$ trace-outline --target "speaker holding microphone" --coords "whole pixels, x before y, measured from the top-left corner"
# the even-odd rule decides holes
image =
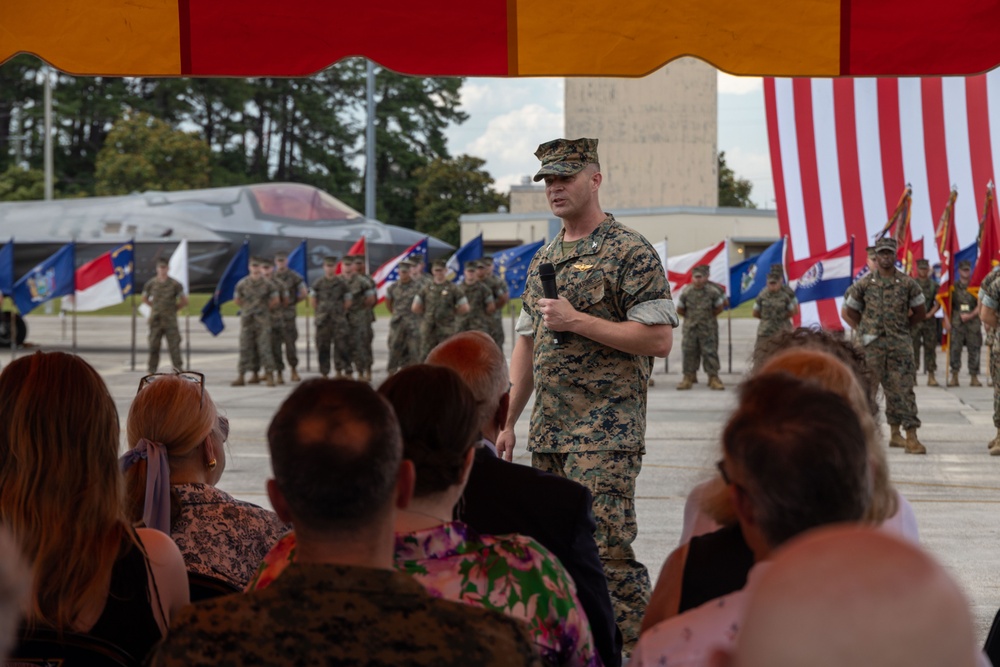
[[[553,264],[547,262],[539,264],[539,276],[541,281],[544,297],[550,299],[558,299],[558,291],[555,276],[555,269]],[[553,333],[556,345],[561,346],[565,344],[565,332],[554,331]]]

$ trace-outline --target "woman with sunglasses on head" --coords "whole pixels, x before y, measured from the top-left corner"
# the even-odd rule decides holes
[[[185,567],[175,544],[160,532],[133,527],[122,509],[124,488],[118,467],[119,423],[115,404],[99,374],[81,358],[60,352],[38,353],[20,358],[8,365],[0,376],[0,480],[0,522],[9,528],[32,566],[27,626],[87,634],[112,643],[139,661],[165,633],[170,620],[189,601]]]
[[[171,535],[179,547],[189,571],[227,582],[240,590],[248,583],[261,559],[288,528],[270,511],[253,504],[238,500],[216,487],[226,466],[224,444],[228,436],[228,420],[218,414],[216,406],[204,388],[204,375],[186,372],[174,374],[155,374],[144,377],[129,412],[127,427],[128,452],[121,459],[125,476],[127,508],[133,520]]]

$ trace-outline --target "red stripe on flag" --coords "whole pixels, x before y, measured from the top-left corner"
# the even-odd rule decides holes
[[[793,96],[795,107],[796,135],[797,139],[804,210],[811,256],[826,251],[826,243],[815,142],[813,115],[811,81],[805,78],[798,78],[793,81]]]
[[[83,291],[90,287],[114,274],[114,268],[109,251],[76,270],[76,291]]]
[[[784,237],[790,236],[790,225],[788,216],[783,168],[781,160],[781,151],[780,136],[778,128],[777,107],[775,96],[775,80],[771,78],[764,78],[764,85],[766,120],[769,139],[769,150],[772,167],[772,174],[780,234]]]
[[[833,84],[835,121],[841,189],[841,195],[846,231],[848,239],[853,235],[855,239],[854,250],[855,254],[852,258],[852,267],[860,264],[865,255],[868,234],[866,228],[859,168],[855,114],[854,81],[850,79],[835,79]]]
[[[982,211],[985,198],[985,188],[987,183],[994,180],[991,144],[990,140],[990,124],[986,76],[982,75],[966,79],[966,99],[971,165],[977,205],[977,210]]]
[[[928,196],[933,211],[939,211],[942,202],[947,202],[951,189],[951,183],[948,169],[943,100],[942,83],[941,78],[926,78],[921,80],[921,91],[925,160],[928,183]]]
[[[903,164],[899,110],[898,80],[894,79],[879,79],[877,83],[878,99],[878,119],[884,191],[887,206],[886,221],[891,215],[906,183]]]

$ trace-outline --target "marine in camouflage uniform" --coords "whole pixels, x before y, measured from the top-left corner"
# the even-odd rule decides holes
[[[415,263],[405,260],[398,265],[399,279],[390,285],[387,290],[385,303],[391,314],[388,343],[389,353],[387,373],[391,374],[408,365],[420,363],[420,331],[421,315],[412,312],[412,305],[421,285],[410,276]]]
[[[459,319],[458,331],[469,331],[476,330],[489,333],[493,320],[492,316],[495,309],[495,304],[492,290],[485,283],[480,282],[478,274],[480,266],[478,260],[473,260],[466,263],[464,274],[464,281],[461,287],[469,306],[469,311]]]
[[[958,377],[960,371],[962,348],[966,348],[968,352],[968,369],[970,377],[970,386],[981,386],[978,377],[980,366],[980,353],[982,345],[982,330],[977,297],[969,291],[969,280],[971,272],[971,262],[963,259],[958,265],[959,280],[954,283],[951,295],[951,318],[949,331],[950,365],[951,372],[947,386],[959,386]]]
[[[708,384],[711,389],[722,390],[724,386],[719,377],[720,365],[718,354],[718,344],[719,340],[717,316],[723,309],[725,302],[725,293],[708,280],[709,268],[705,265],[699,265],[692,270],[692,282],[683,289],[677,300],[677,312],[684,317],[682,332],[682,361],[683,379],[677,386],[678,391],[689,389],[695,383],[699,362],[708,375]]]
[[[372,345],[374,335],[373,328],[375,317],[373,309],[376,301],[376,284],[364,271],[364,256],[354,256],[353,261],[353,272],[348,281],[348,286],[352,299],[347,315],[347,343],[351,361],[358,380],[371,381],[372,377],[373,354]]]
[[[510,412],[497,446],[509,461],[514,445],[514,426],[532,391],[535,395],[528,446],[534,467],[577,481],[591,490],[597,527],[595,538],[608,580],[609,590],[626,655],[635,644],[651,589],[647,569],[636,560],[632,544],[636,536],[635,483],[645,450],[646,406],[650,356],[663,356],[670,351],[670,330],[679,323],[659,257],[647,240],[602,211],[596,194],[601,182],[595,139],[559,140],[541,145],[536,153],[543,165],[534,180],[545,179],[547,196],[553,213],[564,221],[561,232],[535,255],[528,270],[511,369],[512,387]],[[539,275],[540,263],[554,264],[560,299],[545,301]],[[550,325],[563,332],[565,343],[558,345]]]
[[[279,311],[284,296],[283,285],[274,279],[274,264],[269,258],[260,258],[264,278],[271,282],[272,287],[278,295],[278,304],[270,309],[270,320],[271,324],[270,335],[272,354],[275,365],[275,371],[274,376],[276,384],[284,384],[282,373],[284,366],[281,355],[280,341],[282,335]],[[248,384],[258,384],[261,379],[260,373],[262,362],[254,349],[251,354],[253,374]]]
[[[183,369],[183,363],[180,346],[181,342],[177,319],[177,310],[187,305],[187,298],[180,282],[168,276],[169,266],[167,260],[157,260],[156,270],[157,275],[145,283],[142,293],[142,302],[151,308],[152,312],[148,320],[148,340],[149,346],[148,373],[157,373],[162,339],[166,338],[172,365],[176,369]]]
[[[913,326],[911,330],[915,364],[915,369],[919,369],[920,363],[920,351],[923,350],[924,368],[928,375],[927,386],[938,386],[935,376],[936,368],[936,349],[940,339],[937,334],[937,323],[934,315],[941,305],[935,300],[939,286],[930,275],[930,265],[928,260],[920,258],[917,262],[918,277],[915,279],[924,297],[927,310],[924,320]]]
[[[299,381],[300,377],[297,372],[298,361],[296,346],[298,335],[296,317],[296,305],[306,296],[305,279],[295,271],[288,268],[287,253],[276,253],[275,258],[276,269],[273,278],[281,287],[281,305],[272,314],[275,324],[276,335],[274,341],[276,362],[279,366],[279,383],[281,379],[281,360],[283,346],[290,371],[290,381]]]
[[[766,286],[756,297],[753,308],[753,317],[761,320],[757,332],[755,348],[777,333],[784,331],[791,331],[793,328],[791,319],[797,311],[798,303],[793,292],[790,296],[788,291],[782,289],[781,276],[771,272],[768,277]]]
[[[503,309],[509,300],[509,292],[506,282],[494,272],[494,262],[492,257],[487,256],[480,259],[479,279],[492,289],[495,308],[488,333],[502,351],[505,339],[503,324]]]
[[[993,354],[996,349],[995,345],[997,340],[997,327],[988,325],[983,319],[984,327],[984,337],[983,344],[987,352],[987,358],[986,363],[988,374],[988,382],[989,386],[995,386],[995,380],[993,372]],[[991,264],[992,266],[991,270],[983,280],[980,287],[980,295],[986,289],[990,282],[1000,277],[1000,260],[992,260]],[[980,296],[980,318],[982,319],[982,300]]]
[[[258,361],[264,370],[267,386],[274,386],[274,377],[275,365],[271,343],[271,310],[279,304],[279,296],[274,283],[263,275],[262,259],[252,257],[250,274],[237,283],[234,292],[234,300],[241,310],[240,350],[239,357],[239,376],[231,386],[243,386],[245,373],[254,371]]]
[[[420,358],[422,361],[435,346],[458,331],[458,315],[464,315],[469,309],[468,301],[460,287],[447,280],[445,261],[435,260],[432,264],[433,280],[421,288],[413,302],[412,309],[414,313],[423,315],[420,332],[421,345]]]
[[[924,297],[915,281],[895,268],[896,242],[890,238],[881,238],[875,245],[878,269],[852,285],[844,304],[848,322],[856,329],[865,352],[868,368],[882,385],[886,403],[886,418],[891,430],[890,446],[903,447],[907,453],[923,454],[927,451],[917,438],[917,430],[921,424],[918,417],[914,390],[915,368],[910,330],[912,324],[922,321],[926,313]],[[904,440],[900,432],[901,426],[907,432]]]
[[[315,314],[316,341],[320,374],[327,378],[331,369],[331,350],[338,379],[350,374],[350,359],[345,344],[347,323],[346,314],[351,298],[346,278],[335,273],[337,262],[336,258],[326,257],[324,261],[324,275],[313,282],[310,294],[310,302]]]
[[[983,281],[980,288],[979,296],[981,316],[984,323],[995,331],[998,325],[998,318],[997,314],[1000,309],[1000,275],[995,268]],[[993,381],[994,403],[993,423],[997,430],[996,434],[993,439],[989,441],[988,446],[990,455],[1000,456],[1000,354],[994,349],[990,356],[990,373]]]

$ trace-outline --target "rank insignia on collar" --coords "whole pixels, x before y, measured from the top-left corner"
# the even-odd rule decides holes
[[[574,268],[581,271],[585,271],[591,269],[595,265],[591,264],[585,264],[579,263],[581,264],[577,264],[573,265]]]
[[[598,245],[597,241],[593,241],[592,246],[593,249],[595,249],[599,246]]]

